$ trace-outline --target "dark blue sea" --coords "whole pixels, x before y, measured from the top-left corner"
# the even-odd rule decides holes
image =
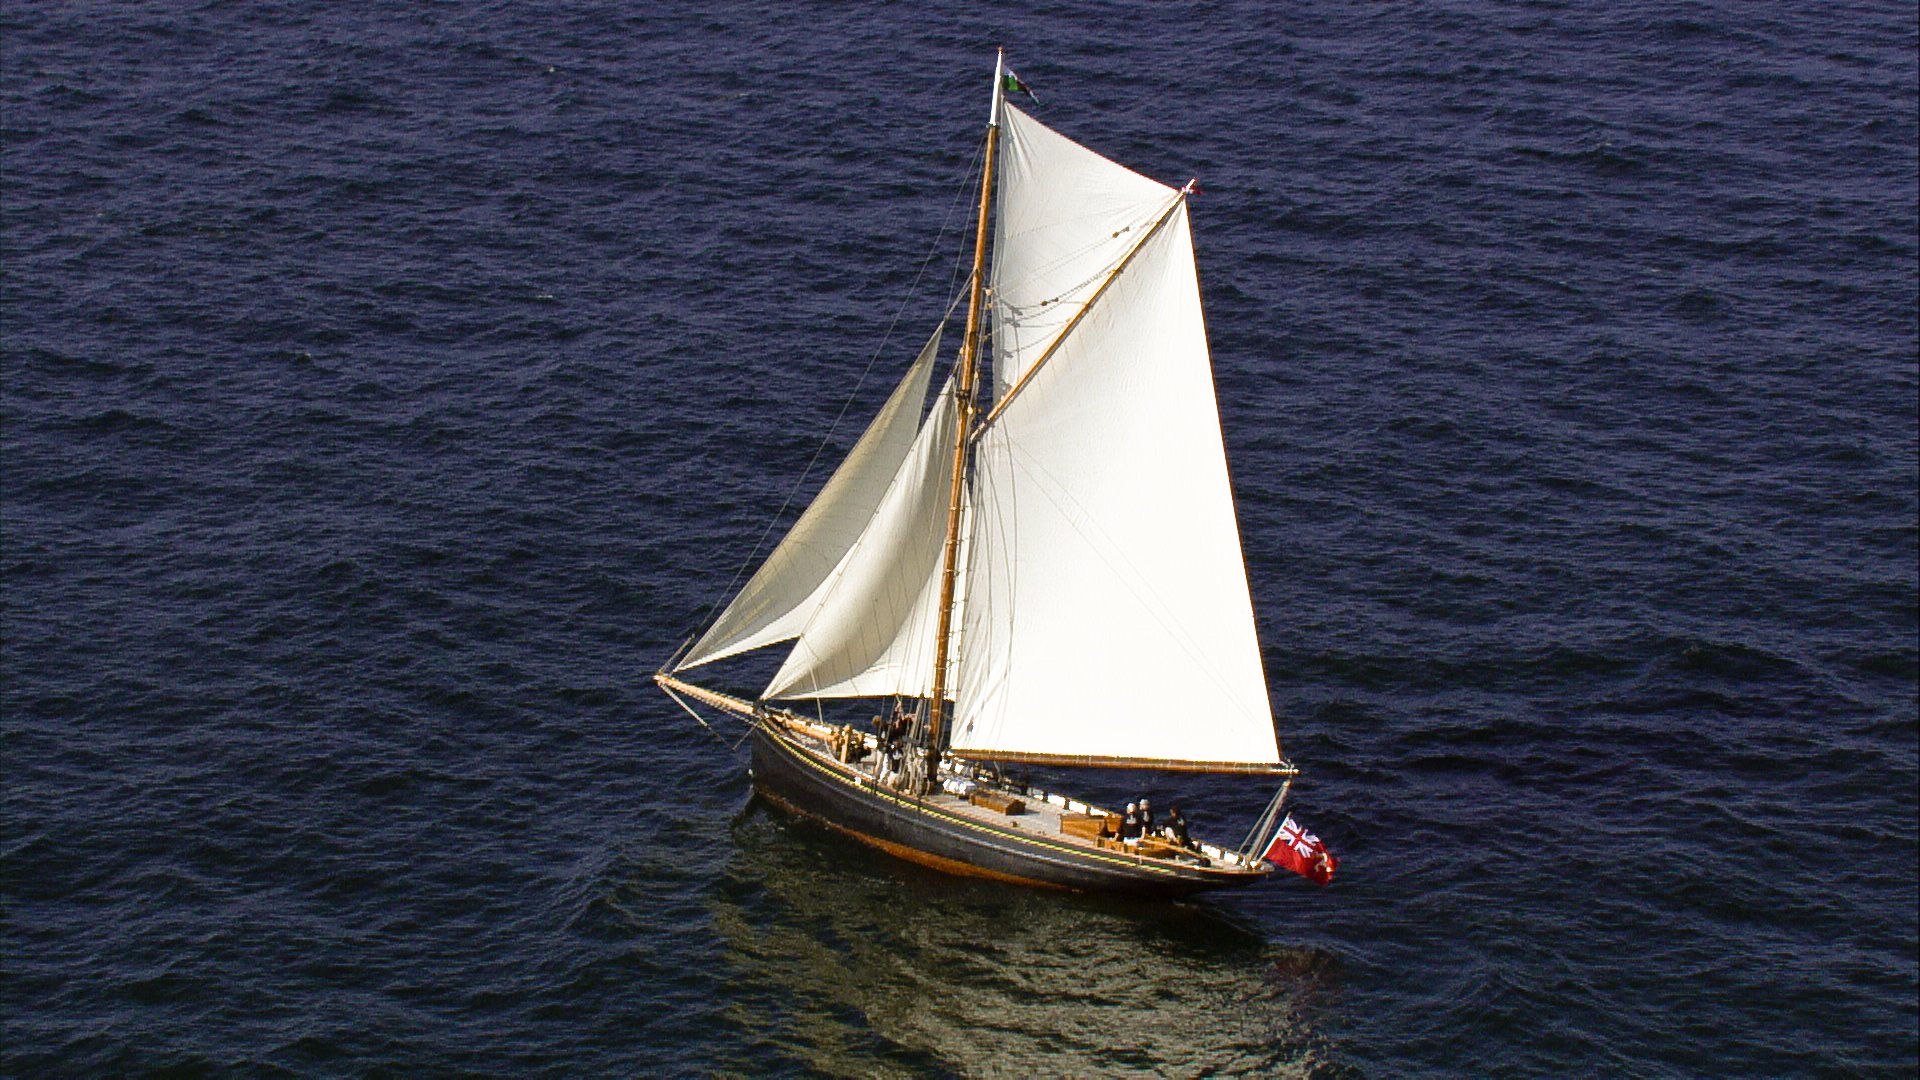
[[[1038,3],[1010,5],[11,2],[0,13],[0,1064],[6,1076],[1914,1076],[1920,1053],[1920,16],[1909,2]],[[1293,878],[1187,905],[1139,905],[961,881],[893,862],[754,802],[734,727],[702,728],[649,684],[756,549],[805,505],[946,307],[962,262],[996,45],[1040,98],[1040,120],[1166,183],[1199,178],[1193,225],[1245,551],[1282,747],[1305,771],[1288,805],[1343,858],[1330,888]],[[1237,843],[1272,788],[1229,778],[1083,776],[1083,796],[1184,801],[1201,832]]]

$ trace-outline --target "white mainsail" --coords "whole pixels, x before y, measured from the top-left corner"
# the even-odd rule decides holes
[[[1001,272],[1052,273],[1089,282],[1062,295],[1091,296],[1137,245],[1139,249],[978,441],[974,463],[970,577],[952,746],[959,753],[1270,765],[1279,759],[1235,517],[1203,323],[1186,207],[1172,192],[1076,146],[1064,193],[1021,196],[1029,203],[1070,209],[1097,190],[1146,192],[1127,209],[1098,208],[1099,229],[1128,216],[1142,224],[1099,248],[1106,266],[1054,253],[1073,248],[1052,223],[1035,227],[1047,250],[1036,259],[1022,253],[1030,238],[1014,218],[1000,232]],[[1063,139],[1009,108],[1009,142],[1064,159]],[[1054,291],[1052,283],[1013,298],[1014,371],[1040,355],[1021,326],[1020,298]],[[1043,174],[1022,175],[1009,168],[1015,189],[1048,182]],[[1142,232],[1171,209],[1164,225],[1141,245]],[[1089,158],[1105,163],[1104,179]]]
[[[955,432],[954,386],[948,380],[867,527],[823,585],[821,601],[764,695],[769,698],[816,698],[900,695],[926,698],[932,691],[940,570]]]
[[[863,533],[915,443],[941,333],[937,328],[882,409],[802,516],[675,670],[683,670],[795,637],[823,603],[829,577]]]

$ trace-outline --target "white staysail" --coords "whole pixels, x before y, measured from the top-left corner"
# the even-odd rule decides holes
[[[994,256],[994,380],[996,400],[1041,355],[1096,290],[1099,283],[1167,209],[1175,190],[1123,167],[1041,125],[1016,108],[1002,104],[1001,165],[997,180],[998,212]]]
[[[764,563],[675,669],[680,671],[797,636],[819,608],[830,576],[864,531],[913,446],[942,331],[936,330],[882,409],[811,504]]]
[[[1010,159],[1045,154],[1068,161],[1064,191],[1021,196],[1075,220],[1141,223],[1093,255],[1075,260],[1055,227],[1003,218],[998,266],[1004,274],[1072,265],[1062,278],[1090,278],[1074,295],[1090,296],[1136,245],[1140,249],[976,443],[970,566],[952,746],[960,754],[1262,765],[1279,760],[1224,454],[1184,201],[1143,246],[1140,232],[1167,212],[1174,193],[1080,148],[1075,158],[1056,147],[1063,139],[1009,108]],[[1142,192],[1137,201],[1079,205],[1101,190]],[[1040,355],[1025,338],[1014,343],[1014,367]],[[996,292],[1017,311],[1028,290],[1007,301],[1011,283],[996,282]],[[1020,187],[1048,184],[1052,177],[1030,168]],[[1022,250],[1037,238],[1045,247],[1037,256]]]
[[[931,695],[941,566],[955,433],[953,382],[948,380],[866,528],[822,586],[820,603],[802,630],[790,655],[765,692],[767,698],[813,698],[899,695],[922,697]]]

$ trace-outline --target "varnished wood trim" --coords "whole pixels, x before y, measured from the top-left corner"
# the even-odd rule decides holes
[[[956,585],[957,557],[975,384],[985,268],[985,257],[998,133],[998,106],[1001,94],[1000,65],[997,61],[994,117],[987,130],[965,337],[962,342],[953,403],[956,420],[947,518],[944,535],[934,665],[929,715],[929,773],[942,744],[954,593]]]
[[[1099,768],[1269,775],[1292,777],[1298,774],[1298,769],[1287,763],[1248,763],[1244,762],[1112,757],[1093,755],[1066,755],[953,748],[953,756],[966,760]]]

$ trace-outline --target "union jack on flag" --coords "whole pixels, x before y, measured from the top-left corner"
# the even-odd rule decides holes
[[[1323,886],[1330,882],[1339,862],[1314,834],[1308,832],[1288,814],[1282,823],[1262,858],[1276,866],[1286,868]]]

